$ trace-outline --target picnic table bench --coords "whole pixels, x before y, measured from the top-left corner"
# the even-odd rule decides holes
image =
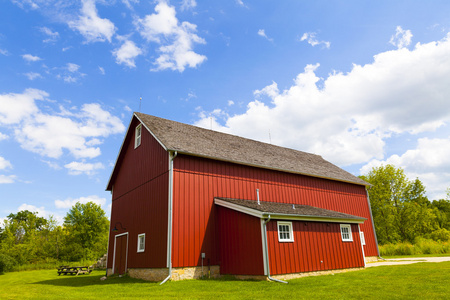
[[[93,271],[91,270],[90,270],[88,266],[76,266],[72,267],[68,266],[60,266],[57,271],[59,276],[62,274],[65,275],[70,274],[70,275],[89,274]]]

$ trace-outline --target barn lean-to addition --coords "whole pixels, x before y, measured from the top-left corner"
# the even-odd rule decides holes
[[[194,278],[227,274],[245,277],[264,278],[289,278],[311,272],[363,268],[367,259],[379,255],[366,188],[367,183],[316,155],[277,146],[138,113],[134,113],[107,186],[112,195],[111,228],[108,249],[108,274],[121,274],[128,272],[131,276],[156,281],[160,280]]]

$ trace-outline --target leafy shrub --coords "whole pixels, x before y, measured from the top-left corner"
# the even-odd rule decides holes
[[[5,254],[0,253],[0,274],[11,270],[16,265],[16,261],[11,257]]]
[[[440,229],[433,231],[430,235],[430,236],[434,241],[438,241],[447,242],[450,240],[450,231],[444,228],[440,228]]]

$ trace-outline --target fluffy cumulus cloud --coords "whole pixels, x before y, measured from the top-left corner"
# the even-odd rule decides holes
[[[417,142],[416,148],[407,151],[401,155],[393,155],[384,160],[372,160],[361,168],[361,173],[366,174],[374,167],[378,167],[382,165],[391,164],[403,168],[408,178],[412,179],[419,178],[424,184],[431,199],[429,200],[441,199],[445,199],[445,190],[450,187],[450,155],[450,137],[446,138],[420,138]]]
[[[59,33],[51,30],[50,28],[46,27],[41,27],[40,30],[40,32],[44,34],[47,37],[42,41],[45,43],[53,43],[57,41],[59,37]]]
[[[161,53],[154,63],[156,67],[152,70],[156,71],[168,69],[175,70],[182,72],[188,67],[195,68],[206,60],[206,56],[197,53],[193,51],[194,44],[204,44],[205,40],[196,34],[197,29],[196,25],[188,22],[183,22],[180,24],[176,16],[175,8],[165,2],[161,1],[155,7],[155,13],[148,15],[143,18],[136,21],[136,25],[139,32],[147,41],[156,43],[160,45],[157,52]]]
[[[104,138],[110,135],[123,132],[125,128],[120,119],[104,109],[97,103],[84,104],[80,109],[72,108],[67,110],[60,105],[59,112],[46,113],[41,109],[37,102],[46,100],[49,95],[43,91],[32,89],[27,89],[21,94],[6,94],[0,95],[0,124],[14,132],[15,139],[19,142],[22,148],[39,154],[44,157],[60,158],[65,152],[78,159],[89,159],[97,157],[101,154],[99,146]],[[82,164],[69,164],[68,169],[73,173],[77,172],[90,174],[101,167],[97,164],[93,164],[90,168],[85,166],[83,170]]]
[[[115,24],[108,19],[99,17],[97,9],[94,0],[82,0],[82,7],[78,19],[74,20],[68,22],[69,27],[80,32],[85,38],[87,43],[100,41],[101,42],[107,40],[110,42],[116,30]]]
[[[270,129],[272,143],[319,154],[332,162],[342,166],[365,163],[371,160],[384,160],[386,139],[398,135],[415,135],[440,129],[450,122],[450,86],[447,81],[450,76],[450,35],[439,41],[415,45],[414,49],[401,48],[375,55],[373,62],[365,65],[356,65],[347,73],[336,72],[322,79],[315,74],[319,65],[309,65],[295,79],[291,87],[281,91],[275,82],[268,86],[254,92],[256,99],[249,103],[244,113],[231,116],[221,116],[221,125],[217,122],[215,129],[268,142]],[[432,144],[432,140],[421,140],[417,152],[405,153],[404,160],[417,160],[419,153],[424,153],[426,144]],[[197,124],[209,128],[210,120],[208,114],[203,113]],[[263,102],[261,97],[269,97],[270,103]],[[431,165],[431,161],[422,161],[426,165]],[[430,155],[428,159],[436,156]]]
[[[69,209],[73,206],[78,202],[82,204],[88,203],[89,202],[93,202],[97,204],[97,205],[104,206],[106,203],[106,199],[100,197],[96,195],[91,195],[91,196],[76,198],[77,199],[70,198],[63,200],[56,200],[55,203],[56,208]]]
[[[118,64],[122,64],[131,68],[132,68],[136,67],[135,62],[136,57],[142,54],[142,50],[138,47],[135,44],[135,43],[129,40],[126,40],[122,45],[121,47],[117,49],[112,52]]]

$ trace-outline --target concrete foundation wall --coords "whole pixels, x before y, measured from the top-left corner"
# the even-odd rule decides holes
[[[378,261],[379,258],[376,256],[371,256],[369,257],[365,257],[365,261],[366,263]]]

